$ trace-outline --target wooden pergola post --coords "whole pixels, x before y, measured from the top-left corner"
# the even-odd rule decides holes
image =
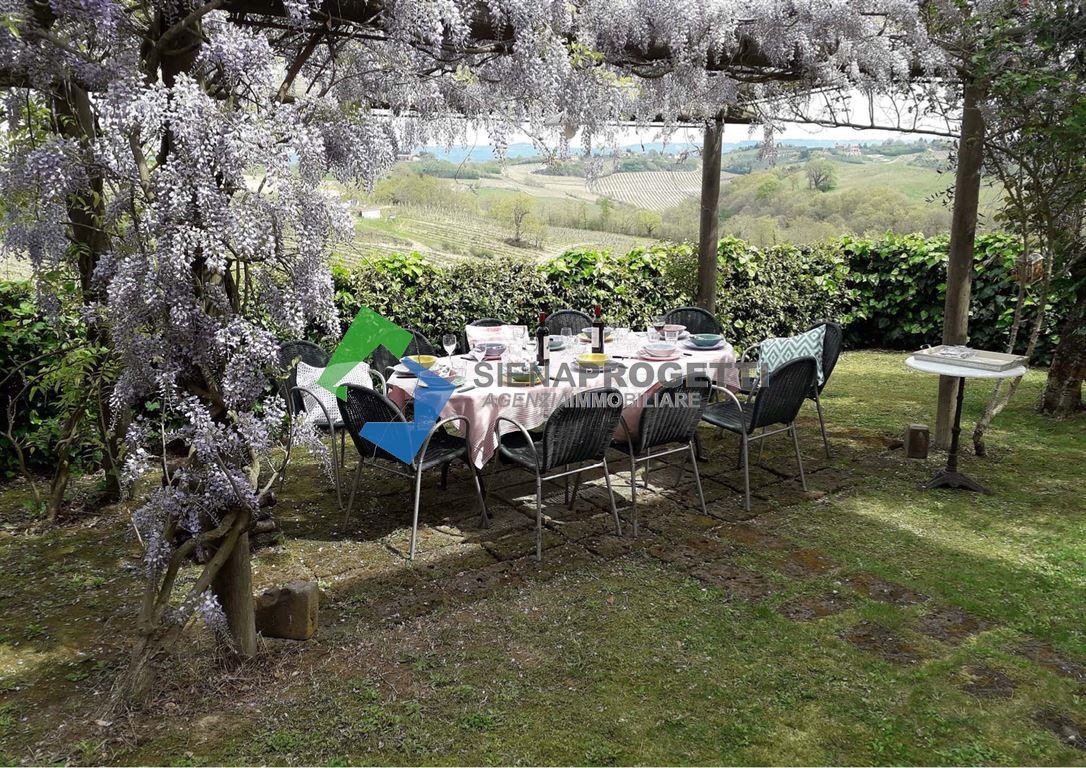
[[[706,122],[704,132],[700,211],[697,293],[695,300],[697,305],[711,312],[715,310],[719,230],[718,215],[721,175],[721,161],[724,115],[722,111]]]
[[[967,342],[976,227],[978,218],[979,194],[984,150],[985,126],[980,107],[984,97],[983,86],[972,81],[965,83],[961,129],[959,141],[949,248],[942,343],[961,346]],[[935,443],[938,448],[945,449],[949,447],[957,393],[958,379],[940,376],[938,406],[936,420]]]

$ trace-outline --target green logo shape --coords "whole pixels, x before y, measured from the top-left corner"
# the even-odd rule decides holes
[[[400,327],[367,307],[362,307],[332,355],[323,373],[316,383],[329,391],[333,391],[341,401],[347,399],[345,386],[337,387],[337,383],[358,364],[363,361],[379,346],[384,346],[397,357],[401,357],[413,338],[411,332]]]

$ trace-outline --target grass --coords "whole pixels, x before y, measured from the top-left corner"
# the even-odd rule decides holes
[[[235,669],[215,664],[204,630],[187,635],[148,708],[98,726],[97,706],[126,649],[137,581],[122,510],[107,510],[45,530],[27,520],[19,483],[0,491],[0,569],[0,762],[215,764],[762,763],[1084,764],[1086,656],[1082,609],[1086,595],[1086,515],[1080,491],[1086,481],[1086,419],[1050,420],[1031,411],[1044,374],[1034,371],[989,436],[989,459],[964,458],[964,468],[996,491],[989,497],[917,489],[941,460],[912,461],[888,445],[909,422],[932,419],[936,379],[904,370],[900,354],[847,353],[824,398],[836,459],[824,460],[809,412],[800,423],[811,492],[780,476],[793,471],[784,445],[771,444],[755,473],[755,515],[748,520],[736,498],[733,445],[705,432],[711,459],[702,466],[711,516],[701,516],[689,487],[661,469],[650,492],[638,493],[647,530],[636,540],[608,535],[599,479],[593,482],[576,514],[554,508],[543,565],[530,560],[529,486],[516,474],[491,475],[492,530],[477,530],[467,474],[454,471],[445,503],[427,505],[418,561],[410,567],[396,553],[406,545],[406,486],[367,477],[362,508],[346,526],[314,465],[300,460],[276,507],[287,541],[254,561],[257,588],[296,578],[317,578],[322,588],[320,631],[308,644],[269,641],[261,658]],[[966,422],[978,416],[986,390],[979,383],[966,391]]]

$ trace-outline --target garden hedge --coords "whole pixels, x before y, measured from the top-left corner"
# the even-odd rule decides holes
[[[693,301],[697,253],[692,245],[662,243],[621,254],[577,248],[549,261],[503,257],[437,265],[416,254],[392,254],[370,258],[352,268],[333,268],[340,318],[346,325],[362,304],[398,323],[416,328],[434,340],[447,331],[459,332],[467,322],[480,317],[496,317],[533,327],[540,312],[570,307],[588,312],[599,303],[608,322],[642,327],[653,315]],[[795,334],[821,318],[837,319],[846,326],[846,346],[854,348],[914,349],[941,339],[948,238],[888,235],[878,239],[846,237],[815,246],[778,245],[759,249],[733,237],[720,240],[717,313],[734,345],[744,346],[769,336]],[[970,343],[980,348],[1001,349],[1005,346],[1016,300],[1013,266],[1020,249],[1011,235],[996,233],[977,236]],[[1049,319],[1034,361],[1046,364],[1055,345],[1062,287],[1058,282],[1049,301]],[[1023,332],[1018,346],[1024,348],[1027,334]],[[1032,290],[1027,303],[1036,301]]]

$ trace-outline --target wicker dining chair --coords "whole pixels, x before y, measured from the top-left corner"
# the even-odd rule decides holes
[[[571,328],[575,336],[593,323],[591,319],[586,313],[571,309],[563,309],[554,312],[547,317],[546,326],[550,335],[559,336],[564,328]]]
[[[645,464],[644,482],[647,490],[649,475],[649,462],[674,454],[686,453],[683,464],[674,464],[680,474],[685,463],[690,462],[703,514],[707,514],[696,454],[695,437],[698,426],[709,401],[711,390],[709,379],[695,380],[684,378],[664,386],[647,399],[640,414],[637,437],[631,440],[628,428],[625,441],[613,441],[612,447],[627,454],[630,460],[631,480],[631,509],[634,537],[638,534],[638,516],[636,502],[637,464]]]
[[[468,323],[468,327],[498,327],[506,325],[505,321],[495,318],[480,318]],[[471,348],[470,342],[468,341],[466,329],[461,335],[461,344],[463,352],[468,352]]]
[[[832,458],[832,453],[828,440],[823,407],[821,401],[821,396],[839,359],[843,345],[843,329],[840,323],[821,319],[808,328],[805,333],[824,325],[825,332],[821,357],[822,380],[819,384],[816,375],[815,383],[806,398],[814,402],[819,420],[820,432],[827,458]],[[740,363],[755,363],[760,352],[760,344],[755,344],[746,348],[740,358]]]
[[[698,307],[687,306],[672,310],[664,316],[667,323],[684,325],[687,331],[691,334],[707,333],[722,334],[723,329],[720,323],[714,315],[705,309]]]
[[[500,416],[494,428],[499,430],[503,422],[513,425],[514,431],[499,436],[498,451],[502,460],[533,472],[536,478],[536,559],[542,560],[542,482],[569,478],[572,474],[579,479],[582,472],[602,467],[609,496],[617,534],[621,536],[621,524],[611,483],[606,454],[614,432],[621,420],[623,398],[619,390],[612,388],[597,388],[574,393],[566,397],[549,416],[541,436],[535,437],[520,423],[510,417]],[[570,509],[575,502],[575,495],[569,502]],[[569,465],[580,465],[572,470]]]
[[[807,489],[795,422],[796,416],[816,380],[816,360],[812,357],[804,357],[790,361],[769,374],[745,405],[728,389],[713,384],[713,390],[724,395],[724,399],[708,405],[701,416],[703,420],[717,427],[741,435],[740,463],[744,474],[745,509],[750,511],[749,445],[782,432],[790,432],[799,468],[799,476],[803,490]],[[776,429],[769,429],[777,425],[783,425]],[[757,429],[763,430],[755,435]]]
[[[303,340],[292,340],[282,344],[279,349],[278,360],[281,367],[289,370],[286,378],[281,384],[281,390],[289,412],[293,415],[304,409],[305,405],[300,392],[287,396],[297,385],[297,364],[299,360],[315,367],[326,367],[330,355],[321,347],[311,342]]]
[[[412,335],[412,340],[408,345],[402,356],[419,355],[436,355],[435,346],[419,331],[409,327],[405,327]],[[387,378],[391,373],[390,369],[399,363],[400,359],[382,345],[377,347],[372,354],[373,365]]]
[[[416,549],[421,493],[421,480],[423,471],[438,467],[445,470],[452,461],[461,460],[471,469],[481,509],[480,523],[484,528],[490,523],[479,470],[469,460],[470,424],[463,415],[437,421],[411,462],[406,462],[372,443],[361,435],[364,425],[370,422],[406,422],[404,415],[385,395],[368,388],[348,385],[346,389],[346,399],[339,400],[339,408],[346,427],[359,454],[359,461],[355,471],[344,521],[349,518],[357,492],[364,464],[401,477],[414,480],[414,498],[409,558],[413,560]],[[445,430],[446,424],[459,422],[464,434],[463,438],[452,435]]]

